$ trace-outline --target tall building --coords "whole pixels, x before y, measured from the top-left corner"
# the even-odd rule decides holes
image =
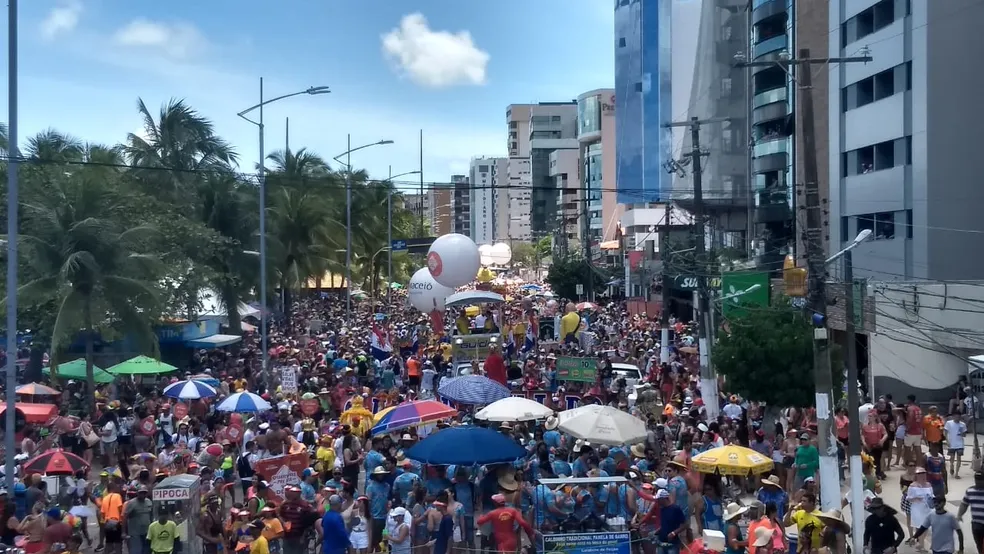
[[[470,204],[472,239],[479,244],[490,244],[494,241],[496,217],[495,208],[495,183],[497,164],[502,158],[487,158],[483,157],[471,159],[469,175],[470,195]]]
[[[531,107],[529,144],[531,195],[531,233],[534,241],[551,235],[560,228],[562,222],[558,220],[560,191],[556,189],[555,177],[551,172],[551,155],[558,151],[569,150],[572,156],[576,156],[578,151],[577,132],[577,109],[576,102],[542,102]],[[568,156],[562,159],[575,159]]]
[[[509,163],[509,158],[494,158],[493,183],[493,225],[492,242],[500,242],[508,239],[510,214]]]
[[[453,187],[452,212],[453,214],[453,232],[471,237],[472,233],[471,194],[468,175],[452,175],[451,180]]]
[[[577,148],[554,149],[549,155],[549,175],[553,185],[557,192],[555,201],[558,205],[557,224],[554,230],[545,235],[553,238],[552,244],[554,252],[562,256],[566,256],[572,248],[577,250],[580,246],[579,235],[579,228],[576,222],[580,204],[580,188],[579,177],[580,153]],[[572,218],[575,224],[567,224]]]
[[[416,193],[405,193],[402,195],[405,209],[414,214],[422,214],[429,215],[432,210],[432,195],[430,190],[422,194]]]
[[[615,238],[623,206],[618,203],[616,184],[617,165],[616,160],[616,98],[614,89],[598,89],[581,94],[577,99],[578,115],[578,128],[577,137],[579,145],[580,171],[580,193],[576,199],[571,194],[563,199],[565,225],[576,227],[579,238],[586,236],[592,252],[596,254],[601,243]]]
[[[662,167],[663,162],[671,158],[671,133],[662,125],[670,120],[671,66],[670,19],[672,2],[664,0],[618,0],[615,4],[614,24],[615,44],[616,152],[618,202],[627,205],[657,202],[667,198],[672,181]]]
[[[752,70],[736,67],[736,61],[743,58],[749,47],[749,19],[756,17],[750,14],[748,0],[718,0],[714,2],[674,2],[672,9],[673,46],[672,61],[674,79],[672,89],[673,117],[683,120],[693,118],[719,120],[702,126],[700,130],[702,156],[702,209],[706,216],[707,229],[714,238],[714,244],[746,249],[750,238],[756,235],[747,209],[750,203],[749,185],[750,161],[748,156],[750,99],[747,83]],[[673,181],[672,198],[678,207],[693,212],[696,207],[693,201],[693,173],[688,167],[678,168],[671,166]],[[693,148],[690,128],[676,126],[672,131],[675,156],[679,159]],[[756,10],[764,2],[755,2]]]
[[[508,106],[506,113],[508,132],[507,146],[508,150],[507,174],[508,178],[507,203],[509,209],[505,227],[498,237],[499,240],[531,240],[531,210],[532,188],[530,165],[530,151],[529,144],[531,105],[517,104]]]
[[[873,231],[872,239],[855,249],[855,275],[886,280],[901,279],[963,280],[984,278],[984,260],[978,255],[984,223],[979,211],[984,202],[977,148],[980,129],[984,127],[984,108],[979,101],[984,74],[974,69],[984,53],[984,35],[979,27],[984,18],[984,4],[971,0],[861,0],[830,3],[830,26],[841,30],[829,35],[829,56],[849,56],[868,45],[873,61],[865,64],[844,64],[830,70],[830,150],[829,154],[831,251],[846,244],[865,228]]]
[[[430,219],[432,236],[437,237],[453,232],[454,228],[453,223],[453,200],[454,184],[434,184],[427,194],[429,198],[429,208],[428,212]]]

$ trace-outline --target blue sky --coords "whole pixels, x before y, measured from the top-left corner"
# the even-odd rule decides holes
[[[285,119],[290,118],[290,148],[306,146],[328,159],[344,151],[348,132],[354,146],[391,138],[396,144],[365,149],[353,155],[353,166],[367,168],[376,177],[418,168],[418,131],[423,128],[425,181],[447,181],[451,173],[463,172],[472,156],[505,154],[506,135],[505,110],[509,103],[569,100],[590,89],[613,86],[613,12],[611,0],[319,0],[284,0],[274,3],[251,0],[173,0],[166,2],[107,0],[21,0],[20,5],[20,138],[50,127],[96,142],[115,143],[141,127],[135,106],[139,96],[154,110],[171,97],[183,98],[216,124],[218,132],[236,146],[243,170],[252,171],[258,155],[256,128],[236,117],[235,113],[258,102],[258,78],[263,75],[268,98],[318,85],[330,85],[332,95],[294,97],[266,108],[267,150],[283,148]],[[6,107],[5,86],[0,94]]]

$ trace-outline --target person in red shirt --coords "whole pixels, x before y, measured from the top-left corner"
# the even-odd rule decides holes
[[[923,418],[921,409],[916,402],[916,395],[909,395],[906,407],[906,432],[903,445],[904,459],[906,460],[917,461],[921,454],[921,447],[923,435]]]
[[[522,513],[517,509],[505,506],[505,495],[497,494],[491,498],[498,507],[482,516],[476,521],[476,525],[481,526],[487,523],[491,523],[494,541],[498,552],[516,552],[519,545],[515,525],[519,525],[527,534],[531,541],[535,544],[535,532],[533,528],[523,517]]]
[[[499,348],[494,346],[490,348],[489,354],[485,361],[484,370],[486,377],[500,383],[506,387],[507,381],[507,370],[504,359],[499,352]]]

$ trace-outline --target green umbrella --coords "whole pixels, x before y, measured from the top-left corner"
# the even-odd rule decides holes
[[[398,289],[403,289],[403,285],[397,282],[393,282],[389,285],[391,289],[399,290]]]
[[[177,370],[177,367],[167,364],[146,356],[141,355],[120,363],[109,368],[105,371],[119,375],[121,374],[140,375],[148,375],[166,373]]]
[[[71,379],[86,380],[86,363],[85,359],[77,359],[72,361],[57,365],[57,375],[59,379]],[[101,384],[109,383],[116,379],[114,375],[93,365],[94,382]],[[51,369],[46,367],[42,369],[43,373],[47,375],[51,375]]]

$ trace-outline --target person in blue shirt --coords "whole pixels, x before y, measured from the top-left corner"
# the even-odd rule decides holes
[[[547,446],[549,448],[560,448],[562,445],[562,436],[560,432],[556,430],[559,423],[559,420],[554,416],[550,416],[545,423],[545,428],[546,430],[543,434],[543,441]]]
[[[332,495],[328,502],[329,508],[326,512],[321,521],[322,529],[322,554],[346,554],[351,545],[349,539],[349,533],[341,514],[342,506],[342,498],[338,495]]]
[[[780,520],[784,518],[789,502],[788,494],[784,491],[780,482],[779,477],[772,475],[762,480],[762,487],[756,492],[756,498],[765,505],[772,503],[776,505],[777,509],[777,515]]]
[[[386,526],[386,521],[389,510],[389,502],[391,490],[386,481],[387,472],[383,466],[378,466],[370,476],[370,481],[365,490],[369,505],[369,515],[373,520],[371,528],[372,532],[369,545],[378,545],[382,539],[382,531]]]
[[[574,448],[578,451],[578,456],[571,465],[574,477],[585,477],[590,469],[589,460],[594,453],[593,449],[589,446],[581,445],[579,449],[577,443]]]
[[[316,501],[317,487],[317,473],[311,468],[305,468],[302,475],[302,480],[299,486],[301,490],[301,499],[313,505]]]
[[[395,478],[392,488],[392,493],[394,498],[400,501],[401,504],[405,504],[407,497],[413,490],[416,483],[419,482],[419,478],[415,473],[405,472]]]
[[[446,490],[451,487],[452,483],[447,479],[445,466],[432,466],[428,472],[428,476],[425,481],[425,487],[428,494],[436,497],[440,492]]]
[[[656,533],[658,541],[671,546],[659,549],[664,554],[678,554],[682,545],[680,535],[686,532],[689,520],[677,504],[673,503],[670,493],[665,490],[659,490],[656,496],[657,503],[659,507],[660,526]]]
[[[461,466],[457,466],[453,478],[453,487],[455,499],[462,504],[464,511],[464,529],[462,529],[462,536],[469,540],[473,537],[475,529],[474,523],[475,519],[475,509],[477,497],[475,484],[472,480],[468,468]]]
[[[366,483],[368,486],[369,476],[373,474],[374,470],[378,467],[382,466],[385,460],[385,457],[379,450],[381,442],[381,437],[373,437],[371,440],[371,450],[365,455],[364,466],[366,477]]]
[[[690,514],[689,509],[689,488],[684,476],[687,471],[686,466],[676,460],[667,463],[666,469],[668,480],[668,485],[667,489],[676,505],[680,508],[685,517],[689,518]]]

